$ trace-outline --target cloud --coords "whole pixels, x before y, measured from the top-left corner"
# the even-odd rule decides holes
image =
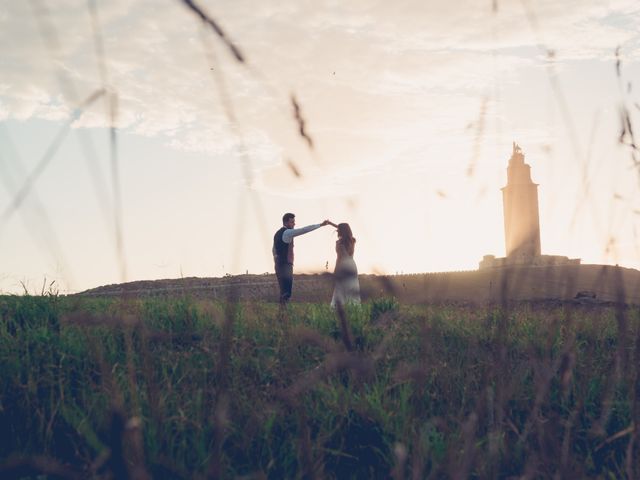
[[[520,72],[544,66],[546,59],[539,47],[555,49],[558,68],[566,61],[610,56],[617,45],[636,45],[638,36],[629,17],[640,21],[640,11],[633,1],[613,1],[605,9],[599,2],[583,0],[531,2],[497,1],[498,12],[491,12],[491,2],[380,2],[256,2],[245,0],[224,3],[200,2],[248,57],[248,68],[237,64],[210,30],[203,33],[199,20],[178,1],[117,1],[97,4],[110,86],[119,94],[118,126],[135,134],[164,137],[168,146],[232,156],[238,152],[238,132],[245,136],[258,172],[288,157],[308,169],[315,160],[300,140],[291,117],[289,94],[294,91],[300,101],[310,132],[318,138],[318,157],[334,168],[350,164],[360,151],[374,165],[396,155],[383,143],[403,139],[405,151],[421,141],[409,139],[419,121],[427,132],[434,123],[450,125],[473,114],[478,98],[495,85],[521,82]],[[4,117],[63,119],[79,101],[101,87],[99,59],[95,56],[91,18],[83,0],[64,0],[49,4],[49,14],[38,17],[26,2],[6,2],[0,14],[0,44],[7,45],[0,66],[3,88],[0,94],[0,111]],[[109,120],[103,103],[96,104],[77,122],[76,127],[107,125]],[[43,38],[38,23],[53,25],[56,35]],[[206,50],[214,48],[217,61],[211,62]],[[230,112],[238,123],[229,123]],[[221,96],[220,79],[226,87]]]

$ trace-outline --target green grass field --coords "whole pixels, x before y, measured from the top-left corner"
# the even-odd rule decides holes
[[[0,478],[135,478],[553,478],[638,478],[640,396],[639,309],[567,304],[521,304],[510,306],[404,306],[387,297],[350,309],[342,317],[325,305],[294,304],[284,313],[271,303],[230,303],[184,299],[110,300],[49,296],[0,296],[0,432]]]

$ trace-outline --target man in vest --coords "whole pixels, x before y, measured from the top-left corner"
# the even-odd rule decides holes
[[[297,236],[310,232],[330,223],[328,219],[319,224],[315,224],[296,229],[295,226],[295,215],[292,213],[285,213],[282,219],[283,225],[275,234],[274,238],[272,251],[274,259],[276,276],[277,277],[280,291],[280,304],[283,305],[287,303],[291,296],[293,281],[294,245],[293,239]]]

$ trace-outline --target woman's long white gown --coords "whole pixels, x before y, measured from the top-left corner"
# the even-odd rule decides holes
[[[353,304],[360,304],[360,290],[357,267],[352,255],[349,255],[344,246],[338,241],[336,245],[337,259],[334,274],[334,279],[335,283],[334,290],[331,302],[331,306],[335,308],[337,304],[345,305],[350,303]]]

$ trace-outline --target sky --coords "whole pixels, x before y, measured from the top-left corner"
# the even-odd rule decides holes
[[[329,220],[349,223],[357,240],[355,258],[361,273],[413,273],[476,269],[483,255],[505,256],[501,193],[514,140],[520,145],[538,185],[542,253],[581,258],[583,263],[614,264],[640,269],[640,168],[624,118],[640,133],[640,4],[635,0],[348,1],[195,1],[195,5],[223,30],[224,39],[181,0],[28,0],[0,0],[0,293],[38,293],[51,287],[64,294],[125,281],[273,272],[271,242],[285,212],[296,213],[297,227]],[[325,226],[296,240],[296,272],[319,272],[334,268],[336,233]],[[243,55],[240,63],[229,45]],[[292,100],[300,107],[297,120]]]

